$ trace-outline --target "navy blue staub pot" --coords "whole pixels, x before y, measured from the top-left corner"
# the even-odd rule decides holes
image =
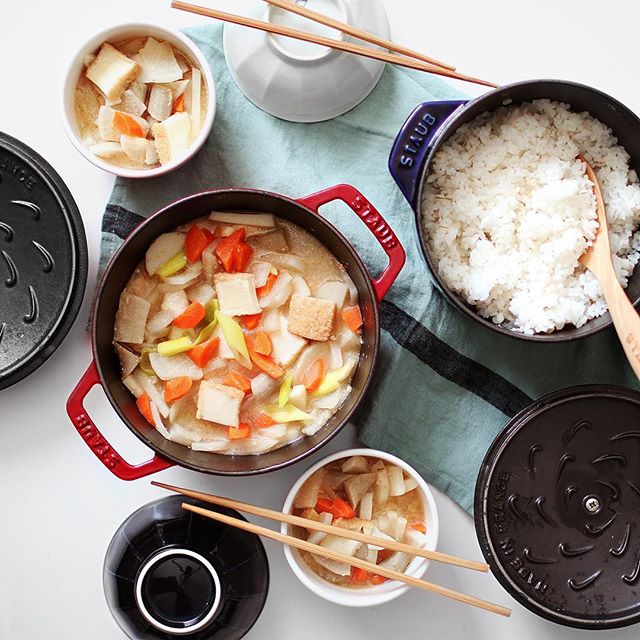
[[[611,319],[608,313],[577,328],[571,326],[549,334],[524,335],[484,319],[466,302],[448,289],[439,276],[430,255],[421,222],[421,206],[423,185],[433,158],[438,151],[460,126],[471,121],[485,112],[492,112],[502,106],[545,99],[566,103],[576,112],[587,112],[610,128],[631,157],[631,166],[640,174],[640,119],[628,108],[612,97],[598,90],[581,84],[558,80],[530,80],[500,87],[472,100],[453,100],[422,103],[415,108],[402,127],[393,145],[389,160],[390,173],[414,211],[419,245],[435,283],[451,303],[463,313],[493,331],[524,340],[540,342],[562,342],[591,335],[611,325]],[[636,307],[640,301],[640,270],[636,269],[629,281],[627,294]]]

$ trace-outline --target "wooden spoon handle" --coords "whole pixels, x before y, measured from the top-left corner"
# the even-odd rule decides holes
[[[605,279],[607,284],[603,283],[604,295],[615,327],[630,364],[636,375],[640,381],[640,317],[630,301],[622,287],[615,277]]]

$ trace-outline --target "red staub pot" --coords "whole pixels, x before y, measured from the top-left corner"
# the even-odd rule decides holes
[[[176,464],[191,469],[216,475],[251,475],[279,469],[304,458],[324,445],[345,425],[364,397],[374,373],[379,347],[380,319],[379,304],[405,264],[405,253],[394,233],[371,203],[351,185],[339,185],[298,200],[264,191],[237,189],[214,190],[189,196],[168,206],[146,220],[127,238],[107,267],[98,290],[92,321],[93,361],[68,399],[67,411],[76,429],[96,456],[110,471],[123,480],[138,479]],[[119,364],[112,345],[114,320],[121,291],[153,240],[160,235],[213,210],[268,212],[299,225],[321,241],[345,267],[358,290],[364,323],[362,333],[363,342],[360,360],[352,381],[353,391],[340,409],[318,433],[271,452],[252,456],[232,456],[196,451],[166,439],[145,421],[138,411],[133,397],[121,381]],[[117,413],[131,431],[156,453],[154,457],[141,465],[131,465],[122,458],[104,438],[84,407],[83,402],[90,389],[100,383]],[[376,280],[370,277],[362,260],[338,229],[317,213],[320,206],[336,200],[342,200],[362,219],[389,257],[389,265]]]

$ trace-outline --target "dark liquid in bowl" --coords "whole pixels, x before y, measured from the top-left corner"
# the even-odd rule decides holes
[[[151,616],[160,623],[171,627],[180,628],[193,626],[205,617],[210,610],[215,600],[216,588],[214,581],[208,569],[195,558],[177,554],[158,561],[144,577],[141,592],[143,601]]]

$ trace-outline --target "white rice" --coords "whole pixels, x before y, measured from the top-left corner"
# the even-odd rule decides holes
[[[598,281],[577,262],[582,253],[591,245],[598,227],[592,184],[584,174],[584,164],[575,157],[581,153],[595,168],[606,205],[614,264],[620,282],[624,287],[640,257],[640,234],[635,233],[640,221],[640,186],[636,173],[629,166],[629,156],[606,126],[586,113],[572,113],[567,105],[539,99],[531,103],[500,108],[460,127],[435,155],[423,192],[422,217],[428,248],[438,272],[447,287],[474,306],[482,316],[526,334],[551,332],[569,325],[580,326],[608,310]]]

